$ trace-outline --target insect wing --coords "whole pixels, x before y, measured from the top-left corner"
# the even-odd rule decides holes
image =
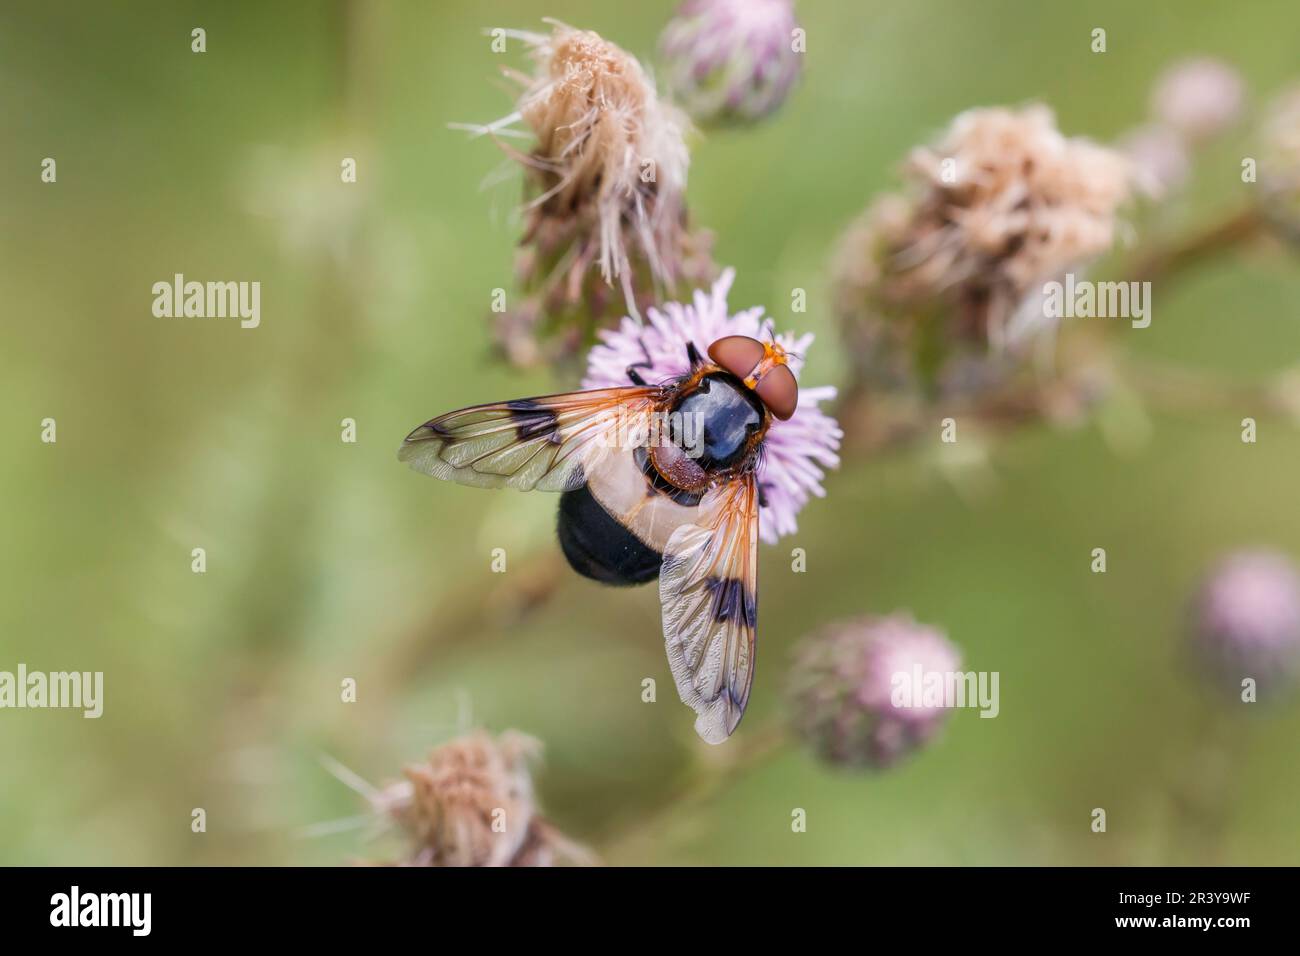
[[[696,730],[707,743],[721,743],[733,732],[743,716],[752,685],[757,617],[757,591],[758,491],[753,473],[709,491],[700,503],[697,521],[678,528],[667,542],[660,578],[663,629],[670,667],[682,700],[697,712]]]
[[[480,487],[512,487],[520,490],[567,491],[581,486],[602,460],[621,443],[620,429],[633,429],[648,416],[660,391],[653,387],[630,387],[582,391],[469,407],[440,416],[411,431],[398,451],[398,458],[415,470],[440,479]]]

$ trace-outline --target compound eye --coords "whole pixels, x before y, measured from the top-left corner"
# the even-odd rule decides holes
[[[747,377],[763,357],[765,353],[762,343],[750,337],[741,335],[734,335],[718,339],[709,346],[708,353],[711,359],[719,366],[742,380]]]
[[[798,399],[798,386],[796,378],[787,365],[778,365],[770,370],[757,384],[756,390],[760,398],[776,418],[783,421],[790,419],[796,410]]]

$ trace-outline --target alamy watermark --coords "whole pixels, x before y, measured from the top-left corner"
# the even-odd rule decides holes
[[[681,449],[688,458],[697,459],[705,453],[704,416],[701,412],[657,411],[647,414],[635,412],[628,413],[620,407],[615,424],[603,433],[604,443],[609,447],[628,449],[675,446]]]
[[[206,282],[186,281],[183,273],[176,273],[171,282],[161,281],[154,283],[151,290],[154,296],[152,310],[154,317],[167,318],[191,317],[196,318],[239,318],[241,328],[252,329],[260,325],[260,281],[210,281]]]
[[[99,718],[103,711],[103,672],[55,672],[29,671],[24,663],[18,663],[16,672],[0,671],[0,709],[48,708],[53,709],[82,709],[84,718]]]
[[[116,893],[83,893],[77,885],[73,885],[68,893],[56,893],[51,898],[50,925],[54,927],[128,927],[134,936],[148,936],[151,931],[151,892]]]
[[[1150,326],[1152,318],[1151,283],[1147,281],[1093,282],[1089,280],[1078,280],[1073,273],[1066,273],[1063,281],[1050,281],[1043,285],[1043,313],[1046,318],[1059,320],[1065,318],[1125,318],[1131,320],[1132,327],[1143,329]]]
[[[910,671],[899,671],[891,674],[891,704],[896,709],[979,708],[981,718],[996,718],[1000,711],[999,692],[1000,672],[987,672],[927,671],[917,662]]]

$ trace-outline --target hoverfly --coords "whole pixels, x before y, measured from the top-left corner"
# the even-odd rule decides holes
[[[789,420],[798,404],[798,386],[782,345],[734,334],[712,342],[704,358],[688,343],[689,372],[663,384],[647,384],[635,365],[626,370],[632,386],[587,390],[470,407],[437,417],[410,432],[397,457],[425,475],[469,485],[560,492],[558,535],[565,556],[576,572],[605,584],[636,585],[658,578],[664,636],[670,667],[681,699],[697,712],[696,731],[709,743],[722,743],[736,728],[747,704],[753,676],[757,611],[756,566],[760,496],[756,472],[773,418]]]

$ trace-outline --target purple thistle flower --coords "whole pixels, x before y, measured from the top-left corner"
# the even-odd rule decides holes
[[[697,289],[691,304],[669,302],[648,310],[645,325],[626,316],[616,329],[597,332],[601,342],[590,350],[584,389],[628,386],[627,367],[636,365],[646,381],[666,381],[689,373],[687,343],[692,343],[703,356],[711,343],[727,335],[744,335],[759,339],[772,334],[773,321],[761,306],[730,315],[726,300],[734,278],[734,270],[727,268],[708,293]],[[797,530],[796,516],[811,496],[823,497],[823,469],[839,466],[838,449],[843,433],[836,421],[817,406],[834,398],[837,390],[832,386],[800,389],[798,407],[789,421],[774,420],[767,435],[756,477],[764,499],[760,509],[760,537],[769,544]],[[783,333],[774,336],[789,354],[790,369],[798,376],[804,354],[815,336]]]
[[[659,45],[670,88],[699,122],[752,122],[773,113],[784,101],[801,71],[801,55],[793,48],[793,31],[798,27],[790,0],[685,0],[664,31]]]
[[[1209,574],[1194,598],[1192,645],[1203,665],[1221,681],[1238,690],[1243,678],[1252,677],[1260,688],[1281,686],[1295,676],[1300,660],[1300,572],[1287,556],[1274,551],[1242,551],[1228,555]]]
[[[938,630],[918,623],[907,613],[882,618],[869,616],[837,622],[808,638],[798,647],[790,678],[795,730],[824,759],[836,765],[885,769],[933,738],[947,717],[947,709],[941,705],[925,706],[923,700],[913,701],[911,706],[895,706],[896,681],[910,681],[918,665],[922,674],[956,672],[961,660],[957,648]]]

